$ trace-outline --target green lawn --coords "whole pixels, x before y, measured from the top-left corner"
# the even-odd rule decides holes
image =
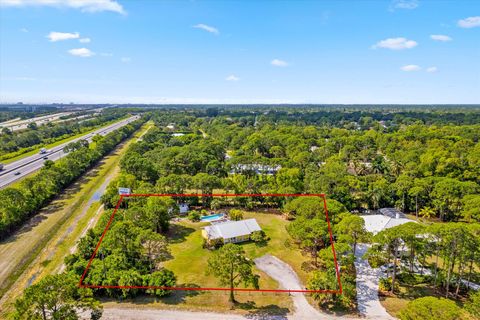
[[[212,251],[202,248],[203,240],[201,234],[201,228],[209,223],[182,221],[172,225],[169,234],[171,243],[170,247],[173,258],[165,262],[164,266],[174,272],[178,279],[178,286],[197,287],[219,287],[218,280],[212,276],[207,276],[205,272],[207,265],[208,258],[212,255]],[[284,228],[289,222],[277,215],[271,214],[246,212],[243,218],[255,218],[270,239],[264,247],[251,242],[240,244],[244,249],[248,257],[252,259],[268,254],[273,255],[290,264],[304,282],[307,275],[301,268],[301,263],[307,260],[298,249],[290,249],[285,246],[285,240],[290,237]],[[291,300],[287,294],[253,293],[237,293],[237,299],[241,304],[237,311],[250,310],[267,307],[274,311],[287,308],[292,311]],[[182,303],[176,305],[183,305],[186,309],[225,311],[230,309],[227,293],[209,292],[201,292],[201,293],[189,295],[182,297]],[[278,283],[264,273],[255,268],[255,272],[260,275],[260,289],[279,289]],[[171,300],[178,300],[178,296],[184,293],[177,292],[172,297],[156,302],[165,305],[171,304]],[[249,299],[255,301],[255,307],[248,303]]]

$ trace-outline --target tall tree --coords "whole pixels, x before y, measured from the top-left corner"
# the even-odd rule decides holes
[[[365,227],[365,221],[361,217],[354,215],[347,215],[347,216],[342,218],[342,219],[335,228],[335,231],[339,241],[349,243],[353,248],[353,255],[355,255],[358,242],[368,240],[369,234]]]
[[[48,275],[37,283],[27,288],[22,297],[16,300],[15,307],[14,319],[40,319],[44,320],[55,319],[80,319],[80,313],[85,312],[91,313],[91,319],[100,319],[102,307],[98,302],[91,297],[91,292],[87,290],[80,290],[76,284],[76,280],[64,274],[59,274],[55,275]]]
[[[245,252],[240,246],[233,244],[226,244],[213,254],[208,260],[207,275],[211,274],[218,278],[221,285],[227,285],[230,289],[230,294],[229,301],[233,303],[235,302],[234,291],[233,289],[241,283],[246,287],[250,285],[257,289],[259,288],[259,276],[253,273],[253,262],[245,256]]]

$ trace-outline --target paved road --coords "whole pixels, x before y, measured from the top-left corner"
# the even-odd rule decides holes
[[[36,154],[5,165],[4,169],[0,173],[0,189],[5,187],[21,178],[30,174],[42,168],[45,160],[44,157],[47,156],[49,160],[55,161],[65,156],[67,154],[63,152],[63,148],[70,143],[80,140],[85,139],[90,142],[93,136],[97,134],[105,135],[139,118],[139,116],[132,116],[132,117],[99,129],[93,132],[60,145],[48,150],[46,154]],[[16,172],[20,172],[21,174],[15,175]]]
[[[0,127],[4,127],[8,128],[12,131],[16,131],[26,129],[30,123],[35,123],[39,126],[50,122],[54,122],[63,116],[67,116],[72,114],[75,112],[63,112],[59,113],[53,114],[23,120],[15,121],[0,123]]]
[[[387,313],[385,309],[381,304],[379,300],[378,293],[379,278],[383,275],[379,268],[374,269],[369,265],[368,261],[362,258],[369,247],[365,244],[358,244],[356,250],[355,258],[356,256],[355,264],[357,275],[356,281],[357,295],[357,300],[359,312],[368,319],[395,319]]]

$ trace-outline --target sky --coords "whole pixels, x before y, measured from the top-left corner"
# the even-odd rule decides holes
[[[231,1],[79,0],[0,0],[0,103],[59,103],[234,103],[408,104],[480,104],[480,1],[403,0],[385,1],[261,1],[255,0]]]

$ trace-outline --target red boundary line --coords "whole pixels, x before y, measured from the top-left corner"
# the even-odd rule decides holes
[[[212,288],[176,287],[148,286],[125,286],[103,285],[96,285],[84,284],[83,281],[94,259],[106,233],[108,230],[124,198],[131,197],[213,197],[253,197],[257,196],[268,197],[322,197],[323,201],[334,260],[335,270],[339,288],[338,290],[300,290],[278,289],[260,289],[234,288],[233,291],[244,292],[277,292],[300,293],[317,293],[340,294],[343,292],[339,270],[334,244],[332,231],[328,211],[326,198],[325,194],[127,194],[121,195],[100,238],[90,259],[80,279],[78,286],[82,288],[129,289],[153,289],[168,290],[191,291],[231,291],[232,289],[228,288],[210,287]]]

